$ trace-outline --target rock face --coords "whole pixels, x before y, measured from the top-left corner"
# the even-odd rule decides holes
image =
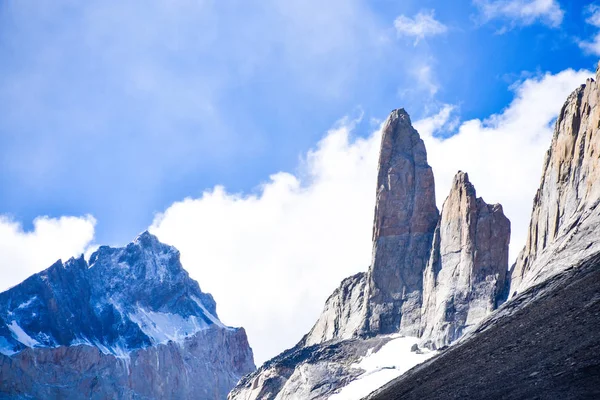
[[[415,335],[419,332],[422,283],[423,272],[428,259],[434,232],[439,216],[435,201],[435,189],[433,173],[428,163],[424,144],[417,131],[412,127],[410,118],[404,109],[393,111],[384,125],[377,177],[377,195],[374,221],[373,242],[373,258],[368,277],[367,317],[364,329],[367,334],[391,333],[399,331],[408,335]]]
[[[596,228],[600,222],[600,138],[599,128],[600,124],[599,92],[598,83],[589,78],[586,83],[574,91],[568,98],[561,110],[557,120],[551,146],[545,158],[540,186],[534,199],[532,215],[526,245],[519,255],[511,274],[510,294],[513,295],[574,264],[581,259],[600,250],[600,230]]]
[[[379,336],[371,339],[352,339],[308,346],[300,344],[268,361],[255,372],[244,377],[229,395],[229,399],[244,400],[325,400],[365,372],[352,366],[370,352],[376,351],[392,339],[388,336]]]
[[[443,206],[440,220],[436,228],[430,258],[424,274],[422,320],[422,338],[432,348],[439,348],[450,344],[462,336],[465,331],[472,327],[496,309],[505,286],[508,267],[508,256],[510,236],[510,222],[503,213],[501,204],[487,205],[482,198],[477,198],[475,189],[470,182],[466,173],[460,172],[455,176],[450,193]]]
[[[600,398],[600,281],[600,255],[596,254],[550,278],[521,292],[504,304],[474,330],[463,337],[460,341],[437,356],[414,368],[366,398],[370,400],[409,400],[432,399],[446,400],[465,399],[545,399],[596,399]]]
[[[351,277],[344,279],[341,284],[327,300],[323,312],[316,323],[308,334],[302,339],[301,345],[308,346],[326,342],[335,339],[351,339],[364,325],[365,303],[366,277],[366,273],[359,273]]]
[[[409,116],[403,108],[391,112],[383,127],[377,181],[376,202],[373,231],[373,247],[372,264],[367,274],[362,274],[346,279],[328,300],[321,316],[305,340],[307,344],[315,344],[334,339],[346,339],[357,336],[373,336],[379,334],[401,333],[416,336],[420,329],[422,284],[423,274],[428,259],[435,228],[439,218],[439,213],[435,203],[435,192],[433,172],[427,161],[425,146],[417,131],[412,126]]]
[[[125,248],[101,247],[92,255],[88,264],[84,258],[72,259],[64,263],[60,261],[0,295],[0,362],[1,378],[0,393],[10,396],[22,395],[38,398],[63,398],[78,397],[78,393],[90,393],[90,397],[107,398],[195,398],[202,392],[206,398],[223,399],[241,376],[255,369],[252,354],[244,330],[223,325],[216,314],[216,305],[211,295],[203,293],[182,267],[177,249],[160,243],[153,235],[145,232]]]

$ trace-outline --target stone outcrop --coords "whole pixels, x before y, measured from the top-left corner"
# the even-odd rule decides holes
[[[425,271],[423,280],[422,337],[426,345],[436,348],[447,346],[462,336],[467,330],[475,325],[497,308],[498,301],[504,291],[508,269],[508,256],[510,236],[510,223],[499,204],[487,205],[482,198],[477,198],[475,189],[469,180],[467,174],[459,171],[455,178],[449,195],[445,201],[442,209],[441,218],[436,228],[430,258]]]
[[[428,259],[434,232],[439,216],[435,201],[435,189],[433,173],[428,163],[424,144],[417,131],[412,127],[410,119],[404,108],[392,111],[384,125],[378,169],[376,201],[373,236],[373,253],[372,264],[368,274],[368,286],[367,311],[364,332],[371,335],[399,332],[414,336],[419,331],[422,282],[423,273]]]
[[[303,340],[304,344],[314,344],[360,336],[373,336],[379,334],[401,333],[414,336],[418,335],[420,327],[422,284],[423,274],[429,255],[434,232],[439,216],[435,201],[435,192],[433,172],[427,161],[425,146],[417,131],[412,126],[409,116],[403,108],[391,112],[383,127],[378,169],[375,215],[374,214],[372,264],[367,274],[359,274],[346,279],[327,301],[324,310],[316,324]]]
[[[282,353],[264,364],[256,371],[244,377],[229,395],[229,400],[325,400],[365,372],[354,366],[364,356],[377,351],[392,339],[389,335],[365,339],[351,339],[308,346],[299,345]]]
[[[170,342],[132,351],[125,357],[106,354],[94,346],[83,345],[61,346],[54,348],[28,348],[10,357],[0,354],[0,397],[31,399],[195,399],[225,399],[228,393],[241,377],[254,370],[245,332],[241,329],[226,330],[213,326],[179,342]]]
[[[91,398],[191,398],[224,399],[240,377],[254,370],[253,356],[244,329],[225,326],[218,318],[215,302],[211,295],[201,291],[199,286],[182,267],[178,250],[161,242],[146,231],[124,248],[100,247],[90,258],[89,264],[83,257],[58,262],[0,295],[0,396],[36,398],[78,398],[80,392]]]
[[[326,342],[335,339],[339,339],[343,340],[352,338],[364,325],[365,305],[366,273],[359,273],[351,277],[344,279],[340,285],[327,300],[324,309],[316,323],[311,330],[303,339],[301,345],[308,346]]]
[[[510,292],[511,296],[574,264],[585,257],[600,250],[600,230],[596,228],[600,222],[600,136],[599,128],[600,124],[599,92],[598,83],[592,79],[588,79],[586,83],[574,91],[563,106],[557,119],[551,145],[545,158],[540,186],[534,199],[532,215],[526,244],[512,269]]]
[[[600,255],[597,254],[521,292],[503,305],[476,328],[438,356],[427,361],[384,386],[363,400],[418,400],[425,399],[448,400],[464,399],[477,400],[497,399],[510,400],[533,399],[547,400],[562,399],[600,399],[600,391]]]

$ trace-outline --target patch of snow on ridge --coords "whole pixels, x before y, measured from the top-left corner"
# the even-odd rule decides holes
[[[163,344],[172,341],[178,342],[196,333],[201,330],[208,328],[208,324],[203,320],[195,316],[191,316],[187,318],[174,314],[149,311],[142,308],[138,308],[137,312],[128,314],[128,317],[139,326],[142,331],[151,339],[154,344]]]
[[[357,400],[361,399],[390,381],[437,354],[437,352],[420,349],[423,353],[411,351],[412,346],[418,343],[419,339],[415,337],[400,337],[398,336],[384,345],[375,353],[369,352],[360,362],[353,365],[354,368],[359,368],[366,371],[355,380],[351,382],[339,392],[329,397],[329,400]]]
[[[15,338],[17,340],[23,344],[28,347],[33,347],[40,344],[36,340],[32,338],[18,325],[16,321],[12,321],[9,325],[7,325],[11,332]]]
[[[221,328],[230,329],[230,328],[225,325],[216,317],[209,312],[198,298],[194,296],[191,296],[192,300],[201,308],[207,318],[213,323]]]
[[[23,309],[27,307],[33,303],[37,298],[37,296],[35,296],[33,297],[27,301],[19,305],[16,309]]]

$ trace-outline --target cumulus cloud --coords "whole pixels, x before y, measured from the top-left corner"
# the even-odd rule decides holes
[[[564,12],[557,0],[474,0],[474,3],[479,10],[482,18],[484,22],[495,19],[508,20],[511,25],[530,25],[539,21],[551,27],[557,27],[561,25],[564,16]]]
[[[367,139],[351,138],[352,124],[346,121],[328,132],[313,151],[309,152],[296,175],[282,172],[273,175],[251,195],[229,193],[221,186],[207,191],[198,199],[189,198],[174,204],[155,220],[150,230],[162,240],[176,246],[181,252],[183,265],[205,290],[210,291],[217,301],[219,314],[225,323],[244,326],[247,330],[258,363],[293,345],[310,329],[328,296],[344,277],[367,269],[370,262],[372,213],[374,208],[375,176],[379,142],[379,132]]]
[[[78,217],[63,216],[59,218],[39,217],[34,220],[32,231],[25,231],[20,223],[16,222],[8,217],[0,215],[0,292],[19,283],[31,275],[45,269],[59,259],[65,260],[73,256],[78,256],[87,250],[94,237],[95,220],[92,216]]]
[[[501,203],[512,224],[511,247],[511,260],[515,259],[525,242],[535,192],[539,185],[544,154],[550,145],[554,121],[567,96],[579,85],[593,74],[589,71],[574,71],[569,69],[554,75],[548,74],[539,77],[528,79],[513,86],[515,98],[505,110],[484,120],[476,119],[462,122],[453,136],[446,138],[436,137],[435,132],[457,123],[452,117],[453,108],[447,105],[435,116],[419,121],[415,125],[423,137],[428,151],[429,161],[434,170],[438,205],[441,205],[450,188],[453,176],[459,170],[467,172],[479,195],[489,203]]]
[[[376,166],[381,133],[378,129],[366,138],[353,137],[353,122],[346,120],[330,131],[304,159],[297,173],[276,173],[252,194],[229,193],[223,186],[206,191],[200,198],[189,198],[174,204],[156,218],[150,230],[162,240],[181,249],[183,265],[204,289],[215,296],[220,316],[226,323],[246,327],[258,363],[293,345],[309,330],[321,311],[326,298],[345,276],[367,269],[370,261],[371,235],[375,193]],[[552,130],[551,124],[567,95],[591,73],[568,70],[558,74],[529,79],[514,85],[515,98],[505,110],[484,120],[470,120],[458,124],[455,107],[448,105],[430,118],[414,122],[425,140],[436,179],[437,202],[440,207],[448,192],[453,176],[459,168],[468,172],[480,195],[490,202],[501,202],[513,224],[512,258],[524,243],[533,196],[538,185],[544,152],[549,146]],[[455,129],[455,136],[443,139],[436,133]]]
[[[600,31],[598,31],[592,38],[591,40],[582,40],[578,41],[579,46],[587,53],[596,55],[600,55]],[[585,22],[595,27],[600,28],[600,6],[592,4],[586,8],[586,12],[588,15]]]
[[[426,38],[424,37],[439,35],[447,32],[447,26],[435,19],[434,10],[430,10],[428,11],[421,11],[412,18],[402,15],[398,16],[394,21],[394,25],[398,35],[402,36],[415,37],[415,46],[419,40]]]

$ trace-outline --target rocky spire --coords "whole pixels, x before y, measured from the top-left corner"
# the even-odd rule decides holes
[[[365,332],[371,334],[401,332],[408,334],[417,334],[419,325],[423,271],[427,262],[434,232],[439,216],[435,201],[435,193],[433,172],[427,161],[425,146],[417,131],[412,126],[409,116],[404,109],[397,109],[391,113],[384,125],[379,162],[373,236],[373,253],[372,264],[368,274],[368,294],[365,327]]]
[[[513,295],[584,258],[594,252],[600,251],[600,232],[596,228],[600,222],[600,136],[598,130],[600,126],[599,91],[597,82],[590,78],[570,95],[561,110],[556,123],[552,143],[545,158],[540,186],[535,196],[526,245],[519,255],[512,270],[510,291]]]
[[[431,346],[437,348],[448,345],[461,336],[465,330],[479,322],[496,308],[498,298],[504,290],[508,266],[508,257],[510,234],[510,223],[499,204],[487,205],[482,198],[476,198],[476,192],[466,173],[459,171],[456,175],[449,195],[445,201],[442,209],[441,218],[436,228],[430,257],[423,278],[423,291],[422,326],[423,340]]]

